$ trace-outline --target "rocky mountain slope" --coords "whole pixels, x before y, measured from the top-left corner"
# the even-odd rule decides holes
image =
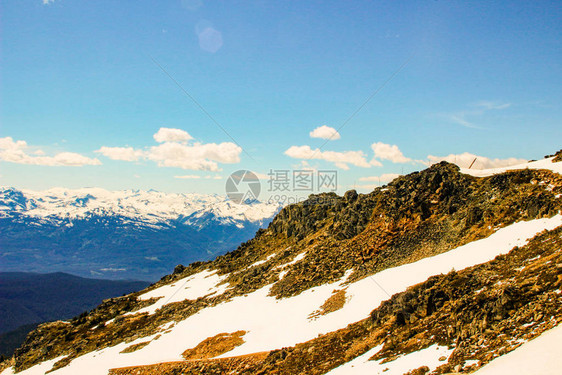
[[[240,243],[252,237],[259,228],[268,224],[279,209],[278,205],[255,203],[247,205],[237,205],[218,195],[184,194],[169,194],[153,191],[120,191],[112,192],[97,188],[78,189],[74,190],[58,188],[40,192],[7,188],[0,188],[0,271],[53,272],[64,271],[87,277],[156,280],[167,273],[178,263],[211,259],[237,247]]]
[[[3,373],[40,374],[48,371],[57,374],[300,373],[352,373],[411,374],[472,372],[555,326],[561,321],[562,247],[562,166],[560,154],[508,170],[464,171],[449,163],[439,163],[421,172],[403,176],[364,196],[351,191],[340,197],[333,194],[319,194],[302,203],[284,208],[267,228],[235,250],[211,261],[182,266],[144,291],[105,301],[93,311],[69,321],[44,324],[30,334]]]

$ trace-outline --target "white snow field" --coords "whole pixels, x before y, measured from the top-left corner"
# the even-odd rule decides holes
[[[424,365],[432,371],[446,362],[438,359],[442,357],[448,358],[454,350],[446,347],[442,347],[435,344],[419,351],[400,356],[395,360],[384,363],[380,363],[384,360],[374,361],[369,361],[369,358],[381,350],[383,345],[379,345],[353,360],[338,367],[327,373],[331,375],[363,374],[382,375],[401,375],[411,370],[416,369]]]
[[[102,350],[89,353],[75,359],[67,366],[51,373],[55,375],[93,375],[106,374],[110,368],[150,364],[182,360],[181,352],[194,347],[203,340],[221,333],[243,330],[248,332],[244,337],[245,343],[222,356],[226,357],[266,351],[295,345],[368,317],[369,313],[393,294],[403,291],[409,286],[425,281],[430,276],[449,272],[453,269],[458,270],[489,261],[498,255],[507,253],[515,246],[522,246],[532,237],[545,229],[554,229],[562,224],[562,214],[551,218],[519,222],[498,230],[489,237],[459,247],[448,252],[412,263],[382,271],[372,276],[347,285],[345,280],[349,272],[340,281],[309,289],[294,297],[279,299],[269,296],[270,284],[250,294],[233,298],[229,301],[204,309],[184,320],[177,322],[171,328],[169,323],[161,331],[127,344],[123,343]],[[319,308],[335,289],[345,288],[349,299],[342,309],[313,319],[308,316]],[[398,359],[395,364],[397,371],[418,356],[429,363],[419,363],[418,367],[423,365],[432,366],[439,350],[435,348]],[[197,274],[188,283],[195,296],[215,289],[219,294],[221,286],[210,286],[209,279]],[[175,298],[171,288],[162,287],[144,295],[164,295],[175,299],[194,297],[187,292]],[[143,348],[131,353],[119,354],[123,349],[131,345],[151,340],[158,334],[162,335]],[[20,373],[24,375],[44,374],[46,364],[40,364]],[[356,359],[355,365],[360,368],[377,364],[363,364],[365,358]],[[10,374],[10,370],[5,370],[2,375]],[[178,287],[182,283],[174,282]],[[220,282],[218,276],[215,281]]]
[[[478,375],[527,375],[531,374],[544,375],[559,375],[562,371],[562,325],[558,325],[542,334],[536,338],[525,343],[513,351],[497,358],[493,360],[474,373]]]
[[[228,288],[228,284],[220,284],[228,275],[218,276],[214,270],[213,272],[206,270],[190,276],[176,281],[171,284],[165,285],[145,293],[137,297],[141,300],[147,300],[153,298],[159,298],[157,302],[132,313],[125,314],[127,315],[147,312],[152,315],[158,309],[166,304],[188,300],[195,300],[198,298],[206,296],[217,296],[225,292]]]
[[[468,174],[477,177],[485,177],[501,173],[512,170],[529,169],[543,169],[550,170],[557,173],[562,174],[562,162],[553,162],[554,157],[551,157],[540,160],[506,167],[487,169],[473,169],[461,168],[461,173]]]

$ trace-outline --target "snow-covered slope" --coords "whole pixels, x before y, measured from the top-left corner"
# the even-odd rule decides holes
[[[294,345],[338,329],[367,317],[369,313],[391,294],[401,292],[409,286],[426,280],[429,276],[465,268],[491,260],[498,255],[506,253],[515,246],[522,246],[533,236],[546,229],[554,229],[562,224],[562,216],[558,215],[552,218],[520,222],[498,230],[487,238],[464,245],[448,252],[412,263],[389,269],[352,283],[346,283],[347,274],[337,282],[310,289],[294,297],[279,299],[269,295],[271,284],[246,296],[236,297],[229,301],[200,311],[184,320],[168,324],[150,336],[89,353],[75,359],[68,365],[51,373],[55,375],[87,374],[105,374],[112,368],[143,365],[182,360],[182,353],[187,348],[194,347],[205,339],[225,332],[246,331],[243,344],[221,355],[221,358],[250,354]],[[381,348],[376,348],[364,355],[333,370],[333,374],[351,374],[376,373],[398,375],[418,367],[420,363],[438,365],[440,357],[450,355],[451,349],[435,346],[418,353],[413,353],[393,364],[386,363],[383,367],[378,361],[368,361],[369,357]],[[143,310],[151,312],[170,303],[179,301],[178,295],[191,299],[225,291],[225,285],[212,272],[204,272],[148,292],[139,298],[161,297],[162,301]],[[343,308],[329,314],[312,318],[311,314],[328,299],[334,289],[346,289],[348,298]],[[24,375],[42,374],[50,369],[54,362],[50,361],[18,373]],[[125,348],[146,342],[150,343],[135,352],[122,352]],[[11,370],[6,370],[2,375],[11,374]]]
[[[557,375],[561,373],[562,363],[562,325],[559,325],[544,333],[535,339],[525,343],[520,347],[513,351],[492,361],[474,373],[478,375],[526,375],[530,374],[551,375]]]

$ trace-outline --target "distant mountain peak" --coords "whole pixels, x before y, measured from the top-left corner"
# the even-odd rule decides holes
[[[280,209],[280,205],[260,202],[255,199],[240,205],[233,205],[226,197],[214,194],[178,193],[164,193],[151,189],[147,191],[135,190],[110,191],[99,188],[86,188],[78,189],[54,188],[44,191],[20,190],[10,187],[1,187],[0,192],[0,206],[9,207],[4,209],[5,214],[11,206],[29,217],[43,217],[72,219],[86,217],[93,213],[103,212],[107,215],[120,216],[144,220],[152,223],[163,222],[183,216],[189,216],[198,212],[212,211],[217,218],[223,218],[229,220],[245,220],[257,222],[270,218]]]
[[[258,202],[242,205],[233,204],[225,197],[214,195],[133,190],[111,191],[99,188],[86,188],[78,189],[54,188],[44,191],[20,190],[10,187],[2,187],[0,191],[0,235],[2,239],[0,271],[30,271],[47,272],[62,270],[85,276],[116,278],[156,279],[170,270],[177,264],[207,259],[235,248],[242,242],[252,237],[258,229],[266,226],[280,209],[281,205]]]

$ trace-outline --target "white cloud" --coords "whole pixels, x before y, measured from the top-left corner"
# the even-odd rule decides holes
[[[319,168],[317,164],[313,165],[312,165],[306,160],[302,160],[297,163],[292,165],[293,170],[309,170],[317,172]]]
[[[94,152],[100,153],[105,156],[113,160],[132,161],[136,161],[144,156],[144,152],[141,150],[137,150],[131,147],[111,147],[103,146]]]
[[[380,186],[384,184],[388,183],[392,181],[396,178],[400,176],[400,174],[392,173],[388,173],[378,176],[368,176],[359,178],[359,181],[366,182],[373,182],[369,184],[360,184],[352,185],[354,189],[371,191]]]
[[[325,125],[321,125],[323,126],[318,127],[309,133],[310,137],[314,138],[318,138],[330,140],[336,140],[341,138],[340,134],[337,131],[337,130],[331,127]]]
[[[509,108],[511,105],[511,103],[502,103],[491,101],[480,101],[475,104],[475,105],[482,108],[486,110],[501,110]]]
[[[503,110],[511,107],[511,103],[505,103],[482,100],[472,105],[473,109],[469,110],[459,111],[452,113],[444,113],[437,115],[447,120],[468,128],[481,129],[483,128],[473,123],[481,119],[484,115],[490,111],[499,110]]]
[[[239,162],[242,149],[234,143],[226,142],[218,144],[212,143],[206,144],[196,143],[192,145],[188,145],[174,142],[166,142],[156,146],[151,147],[147,154],[147,158],[156,162],[160,167],[176,167],[185,169],[196,170],[219,171],[218,163],[225,163],[230,164]]]
[[[47,156],[33,158],[39,160],[39,165],[67,166],[99,165],[101,165],[101,163],[98,159],[94,158],[90,158],[77,153],[69,152],[63,152],[59,153],[52,157],[45,157]]]
[[[179,179],[208,179],[219,180],[223,178],[222,176],[218,175],[207,175],[203,176],[195,175],[176,175],[178,176],[174,176],[174,178]]]
[[[180,129],[160,128],[156,134],[154,134],[154,138],[159,144],[144,150],[127,147],[111,147],[103,146],[96,151],[114,160],[135,161],[142,159],[150,160],[156,162],[159,167],[175,167],[190,170],[220,171],[219,163],[231,164],[240,162],[240,156],[242,149],[236,144],[229,142],[219,143],[221,144],[211,143],[206,144],[200,143],[188,143],[189,140],[193,139],[187,132]]]
[[[198,175],[177,175],[179,176],[174,176],[174,178],[179,179],[199,179],[202,177]]]
[[[375,176],[363,177],[358,180],[368,182],[372,182],[374,183],[360,184],[356,184],[351,187],[354,189],[371,191],[375,189],[380,186],[390,182],[401,175],[395,174],[390,173],[388,174],[384,174],[380,176]]]
[[[376,184],[360,184],[358,185],[352,185],[351,188],[358,190],[364,190],[371,191],[380,186]]]
[[[404,163],[411,162],[412,159],[405,157],[398,147],[397,145],[393,145],[387,144],[380,142],[372,143],[371,147],[374,153],[374,159],[388,160],[394,163]]]
[[[267,174],[262,173],[253,171],[251,172],[254,173],[258,179],[263,180],[269,180],[270,178],[271,177]]]
[[[12,137],[3,137],[5,138],[0,138],[0,150],[22,150],[28,147],[27,142],[20,140],[14,141]]]
[[[154,134],[154,138],[158,143],[169,142],[184,142],[194,139],[191,135],[185,131],[180,129],[161,127],[158,132]]]
[[[47,5],[52,3],[56,0],[42,0],[43,5]]]
[[[323,160],[334,163],[337,167],[345,170],[349,169],[348,164],[367,168],[371,166],[367,161],[363,151],[346,151],[342,152],[328,151],[321,151],[318,149],[312,149],[307,145],[302,146],[292,146],[284,152],[286,155],[297,159],[314,159]]]
[[[428,161],[426,164],[430,165],[442,161],[446,161],[457,165],[462,168],[468,168],[476,158],[472,169],[484,169],[504,167],[526,163],[528,160],[515,158],[497,159],[499,158],[493,159],[465,152],[461,154],[451,154],[447,156],[438,156],[428,155]]]
[[[454,114],[450,114],[443,116],[445,117],[451,121],[456,123],[462,126],[469,128],[477,129],[481,129],[481,127],[477,126],[471,122],[466,119],[466,116],[470,115],[469,113],[461,112],[460,113]]]
[[[101,162],[95,158],[90,158],[80,154],[71,152],[62,152],[58,153],[53,156],[42,156],[45,154],[40,150],[30,150],[30,148],[25,141],[21,140],[14,141],[11,137],[0,138],[0,160],[20,164],[51,166],[72,166],[95,165],[101,165]],[[32,153],[39,156],[29,155]]]
[[[359,181],[371,182],[375,182],[386,183],[391,181],[400,176],[400,174],[390,173],[386,173],[388,174],[383,174],[379,176],[371,176],[363,177],[359,178]]]

